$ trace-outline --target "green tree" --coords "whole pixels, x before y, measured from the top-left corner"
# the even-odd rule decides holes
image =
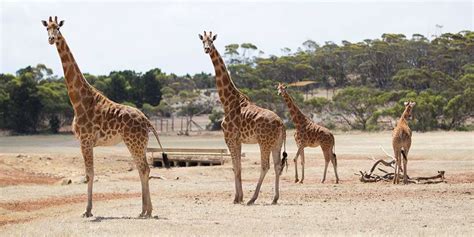
[[[384,93],[376,89],[364,87],[349,87],[340,91],[333,97],[336,114],[346,122],[351,128],[356,129],[366,130],[369,122],[376,111],[384,107],[385,104],[390,101],[392,95],[389,93]]]
[[[8,123],[10,128],[17,133],[32,133],[37,132],[39,124],[42,107],[41,101],[36,84],[36,80],[37,76],[32,72],[27,71],[19,71],[18,77],[15,79],[14,84],[10,89],[9,93],[10,95],[10,100],[8,112]]]
[[[116,102],[121,103],[128,100],[129,96],[130,85],[127,79],[127,74],[130,74],[126,71],[121,71],[123,72],[111,72],[109,76],[110,80],[106,91],[104,91],[108,97],[112,100]]]
[[[219,130],[221,129],[221,125],[224,115],[223,111],[221,110],[212,109],[212,111],[209,117],[210,122],[207,128],[211,130]]]

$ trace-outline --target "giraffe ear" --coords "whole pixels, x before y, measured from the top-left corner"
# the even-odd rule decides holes
[[[203,36],[201,34],[197,34],[199,35],[199,39],[202,40],[203,40]]]
[[[212,40],[215,41],[217,37],[217,34],[213,36]]]
[[[64,20],[61,20],[59,23],[59,27],[62,27],[64,24]]]
[[[407,106],[409,103],[410,102],[404,102],[404,106]]]
[[[44,26],[47,27],[48,25],[46,21],[43,20],[41,21]]]
[[[412,107],[416,105],[416,102],[411,102],[410,104]]]

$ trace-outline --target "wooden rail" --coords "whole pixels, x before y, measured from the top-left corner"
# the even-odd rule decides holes
[[[162,157],[155,156],[154,152],[161,154],[163,151],[168,154],[169,161],[171,166],[178,167],[201,166],[209,166],[220,165],[224,164],[224,157],[230,157],[230,154],[227,149],[200,148],[167,148],[163,149],[157,148],[147,148],[147,152],[151,153],[151,158],[153,166],[158,167],[164,167]],[[243,153],[241,157],[245,157],[245,153]]]

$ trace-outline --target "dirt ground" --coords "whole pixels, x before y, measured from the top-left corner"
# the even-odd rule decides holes
[[[94,185],[94,205],[92,218],[81,218],[86,204],[86,185],[83,181],[84,167],[78,144],[72,135],[0,137],[0,236],[76,236],[91,235],[110,236],[125,235],[140,236],[163,235],[240,235],[247,236],[270,235],[404,235],[437,236],[452,235],[474,236],[474,132],[446,132],[414,133],[412,148],[409,155],[408,171],[411,176],[436,175],[438,170],[445,170],[447,183],[427,184],[393,185],[389,183],[360,183],[355,173],[370,169],[373,162],[370,158],[386,158],[380,146],[391,153],[391,133],[335,133],[340,180],[340,184],[334,184],[334,175],[331,165],[324,185],[320,183],[324,162],[319,148],[306,149],[306,175],[304,184],[294,184],[294,165],[292,161],[296,148],[290,131],[287,147],[290,156],[289,169],[282,176],[279,205],[272,205],[274,174],[273,169],[268,173],[256,204],[252,206],[232,204],[234,189],[232,168],[229,161],[224,166],[175,168],[169,170],[153,168],[151,174],[163,178],[150,180],[155,219],[137,219],[141,206],[141,190],[138,175],[126,148],[123,144],[112,147],[102,147],[94,149],[96,178]],[[186,137],[171,135],[161,136],[165,147],[211,148],[226,148],[221,132]],[[259,175],[259,154],[257,145],[244,145],[243,150],[246,154],[243,165],[244,202],[251,197]],[[151,137],[149,147],[157,147],[156,141]]]

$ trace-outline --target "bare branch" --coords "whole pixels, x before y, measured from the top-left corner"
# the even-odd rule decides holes
[[[392,156],[388,154],[384,148],[382,148],[384,147],[380,145],[380,147],[382,150],[386,155],[394,160],[396,160],[395,157]]]

